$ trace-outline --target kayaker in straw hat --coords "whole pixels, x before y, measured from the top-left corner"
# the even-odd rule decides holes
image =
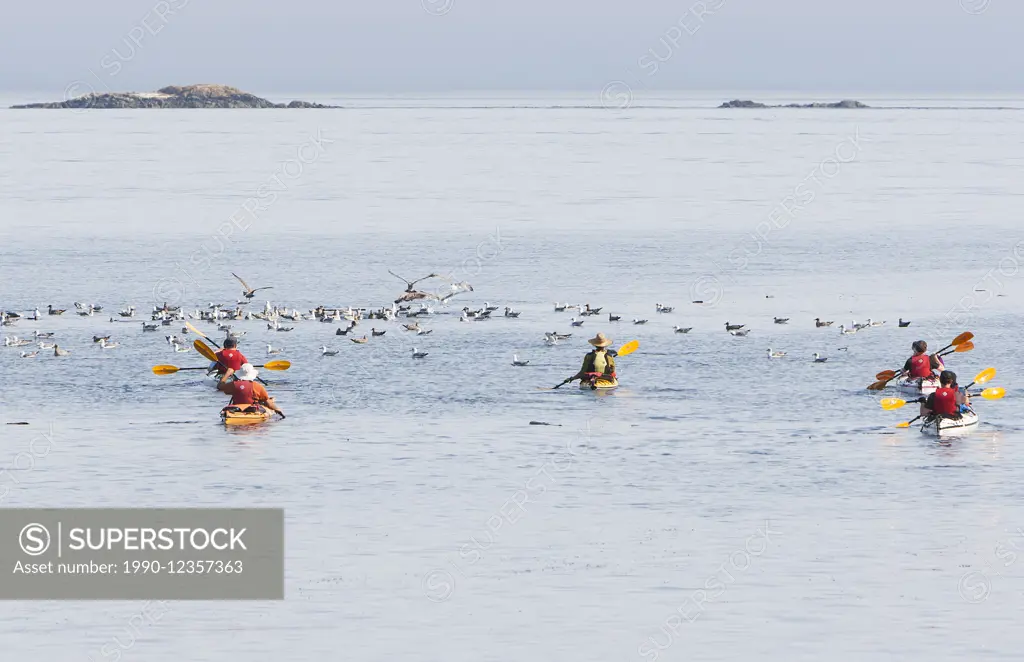
[[[233,372],[234,381],[228,381],[230,375],[224,374],[218,382],[217,389],[231,396],[230,406],[237,406],[244,409],[251,406],[262,405],[275,412],[283,419],[285,415],[276,405],[273,399],[262,385],[254,381],[258,375],[258,371],[249,363],[244,363],[238,370]]]
[[[599,377],[610,381],[616,378],[613,351],[607,349],[613,342],[602,333],[598,333],[596,337],[587,340],[595,349],[586,354],[580,371],[568,381],[579,379],[583,382],[593,384]]]

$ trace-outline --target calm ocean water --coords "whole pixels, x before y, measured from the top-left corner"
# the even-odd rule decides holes
[[[580,107],[592,100],[571,97],[349,100],[350,109],[329,111],[0,111],[0,309],[24,311],[52,304],[68,314],[3,328],[4,335],[51,331],[72,356],[20,359],[20,349],[0,347],[0,422],[29,422],[1,428],[6,507],[263,506],[287,509],[287,600],[277,603],[167,602],[156,621],[131,630],[143,602],[12,602],[0,607],[0,645],[13,660],[115,659],[152,661],[334,659],[339,650],[358,660],[624,660],[1019,659],[1024,543],[1019,329],[1024,259],[1021,110],[1024,99],[867,99],[877,106],[960,106],[946,110],[721,111],[716,97],[665,97],[622,110]],[[239,298],[232,271],[268,290],[255,299],[298,308],[387,305],[404,287],[387,269],[413,279],[436,270],[475,285],[421,323],[434,331],[416,338],[395,323],[361,322],[388,332],[363,346],[333,334],[337,326],[304,320],[291,333],[271,333],[263,322],[232,322],[250,359],[266,359],[266,343],[282,347],[291,371],[264,374],[289,419],[250,430],[223,430],[210,384],[187,374],[155,377],[152,364],[200,365],[195,353],[175,354],[159,333],[107,319],[121,307],[181,302],[190,310]],[[916,338],[941,347],[961,331],[973,330],[977,349],[949,360],[962,379],[994,365],[1008,398],[978,405],[983,425],[966,439],[943,445],[893,425],[914,414],[882,411],[866,387],[876,372],[902,363]],[[589,337],[599,331],[642,348],[618,363],[622,386],[614,394],[542,390],[577,370]],[[457,311],[486,303],[522,311],[520,318],[461,324]],[[577,330],[555,300],[604,307]],[[886,324],[844,337],[837,326],[871,318]],[[104,306],[93,318],[72,315],[74,300]],[[109,332],[123,347],[103,352],[91,337]],[[573,338],[549,348],[544,331],[573,332]],[[747,339],[725,334],[726,321],[750,326]],[[52,445],[32,445],[52,425]],[[511,367],[513,352],[531,365]],[[322,344],[341,353],[321,358]]]

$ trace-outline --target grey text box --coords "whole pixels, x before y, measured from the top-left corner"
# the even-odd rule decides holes
[[[284,514],[282,509],[69,509],[0,509],[0,599],[71,600],[275,600],[284,599]]]

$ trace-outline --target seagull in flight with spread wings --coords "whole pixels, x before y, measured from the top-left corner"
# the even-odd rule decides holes
[[[466,291],[473,291],[473,287],[469,283],[463,282],[457,283],[450,280],[439,274],[433,273],[414,281],[410,281],[388,269],[390,274],[405,282],[407,286],[405,291],[395,300],[395,304],[411,301],[425,299],[432,299],[440,302],[444,302],[457,294]],[[437,278],[450,282],[451,292],[442,296],[434,293],[419,291],[415,289],[415,285],[420,282],[432,278]]]
[[[274,289],[271,287],[267,287],[253,288],[249,287],[247,283],[239,276],[232,272],[232,275],[242,284],[243,288],[243,296],[247,299],[252,299],[258,291],[269,289]]]

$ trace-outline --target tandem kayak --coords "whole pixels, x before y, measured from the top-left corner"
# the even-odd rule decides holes
[[[615,388],[619,385],[616,378],[610,380],[602,378],[597,379],[593,389],[589,382],[581,381],[580,386],[580,390],[603,390]]]
[[[898,382],[897,389],[907,399],[915,399],[919,397],[926,397],[934,393],[938,387],[939,383],[937,378],[928,379],[916,378],[914,379],[908,379]]]
[[[259,406],[251,406],[246,408],[242,408],[238,406],[228,406],[221,410],[221,417],[225,425],[248,425],[262,423],[271,418],[273,412],[265,407]]]
[[[966,434],[977,428],[979,421],[978,415],[971,409],[957,417],[945,417],[935,416],[929,417],[921,427],[922,433],[942,438],[952,437]]]

